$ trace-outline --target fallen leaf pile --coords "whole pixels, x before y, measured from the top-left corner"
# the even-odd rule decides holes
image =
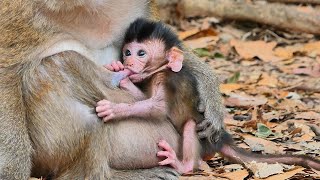
[[[251,29],[241,28],[241,23],[214,23],[211,18],[199,18],[183,21],[178,35],[202,60],[208,64],[219,77],[222,83],[220,89],[224,99],[224,103],[228,112],[225,119],[226,128],[233,136],[238,146],[256,153],[267,154],[305,154],[319,159],[320,153],[320,40],[309,34],[299,34],[276,31],[262,27]],[[251,162],[244,165],[232,164],[218,155],[206,162],[209,166],[202,165],[198,172],[185,175],[180,179],[265,179],[269,180],[300,179],[306,178],[313,179],[320,178],[320,172],[296,166],[291,166],[280,164],[271,164]]]

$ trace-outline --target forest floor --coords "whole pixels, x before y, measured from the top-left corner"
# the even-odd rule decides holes
[[[194,18],[182,20],[176,28],[181,39],[218,75],[222,83],[220,87],[226,109],[225,125],[227,130],[232,134],[239,147],[261,154],[305,154],[319,159],[320,155],[320,38],[310,34],[288,32],[276,30],[271,27],[248,22],[221,21],[212,17],[205,18]],[[229,179],[233,180],[248,179],[265,179],[269,180],[296,179],[320,179],[320,172],[315,170],[303,168],[298,166],[289,166],[278,164],[249,163],[245,165],[232,164],[218,155],[202,164],[199,171],[192,174],[185,175],[180,179]]]

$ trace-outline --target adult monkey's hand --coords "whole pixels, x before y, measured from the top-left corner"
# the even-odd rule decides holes
[[[200,97],[200,101],[198,107],[199,112],[203,113],[204,117],[203,121],[197,122],[197,126],[198,134],[200,139],[207,139],[212,142],[215,142],[219,140],[221,134],[224,127],[223,123],[224,113],[224,107],[221,100],[221,95],[219,89],[219,81],[217,77],[207,65],[199,60],[199,58],[189,51],[191,50],[185,50],[187,55],[185,55],[186,59],[184,65],[188,67],[196,78],[197,79],[198,87],[197,87]]]

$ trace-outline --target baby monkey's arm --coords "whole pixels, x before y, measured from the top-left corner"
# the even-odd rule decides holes
[[[132,74],[130,70],[124,68],[123,64],[119,61],[115,61],[110,64],[103,66],[107,69],[111,71],[115,72],[112,77],[112,83],[114,86],[118,86],[122,89],[127,91],[137,100],[142,100],[146,99],[146,97],[142,91],[135,85],[132,82],[128,77]]]
[[[125,103],[114,103],[107,100],[103,100],[98,102],[96,109],[98,116],[102,118],[105,122],[114,119],[119,119],[131,117],[153,118],[157,118],[165,116],[166,112],[166,104],[164,100],[164,88],[161,82],[162,77],[155,75],[154,82],[151,89],[151,97],[147,100],[143,92],[131,82],[129,78],[122,79],[119,84],[121,88],[130,91],[128,92],[138,99],[141,100],[131,104]],[[104,67],[112,71],[117,71],[117,73],[123,73],[126,69],[122,68],[121,63],[116,62],[110,65]],[[114,77],[117,77],[116,73]]]

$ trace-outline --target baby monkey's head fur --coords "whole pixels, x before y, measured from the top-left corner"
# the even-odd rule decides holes
[[[130,43],[135,41],[140,43],[146,40],[160,40],[164,42],[165,48],[166,51],[173,47],[177,47],[182,50],[181,44],[182,44],[178,37],[178,36],[173,32],[174,31],[164,24],[158,21],[153,21],[141,18],[140,18],[131,23],[131,24],[128,29],[125,36],[124,43],[123,45]]]
[[[152,21],[145,19],[136,19],[129,27],[126,33],[122,49],[122,58],[125,68],[130,70],[134,73],[144,73],[145,76],[150,76],[155,73],[168,69],[170,69],[175,72],[179,72],[182,68],[183,56],[183,52],[181,46],[181,42],[178,38],[176,34],[168,27],[164,24],[160,22]]]

